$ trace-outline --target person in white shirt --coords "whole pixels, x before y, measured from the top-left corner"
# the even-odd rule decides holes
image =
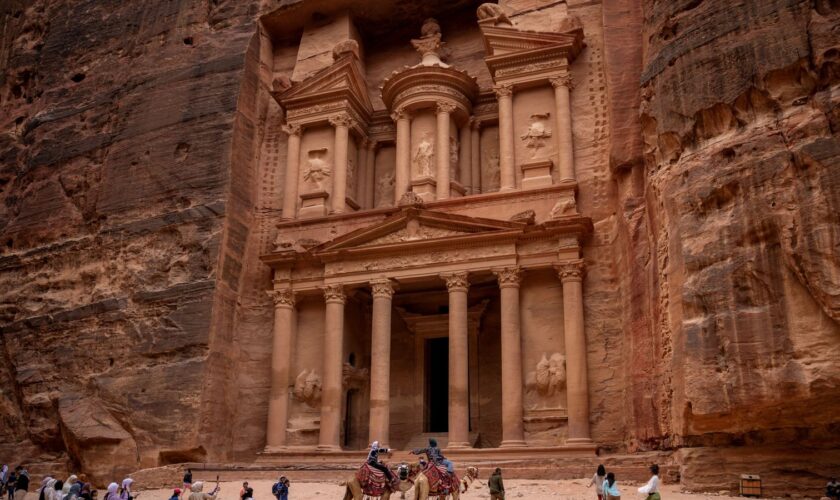
[[[602,463],[598,467],[596,472],[593,476],[588,486],[589,488],[594,484],[596,487],[596,492],[598,500],[604,500],[604,493],[603,484],[606,477],[606,473],[605,468]]]
[[[659,485],[660,481],[658,476],[659,472],[659,468],[657,464],[650,466],[650,470],[652,475],[647,484],[638,489],[639,493],[646,495],[646,500],[661,500],[661,497],[659,493]]]

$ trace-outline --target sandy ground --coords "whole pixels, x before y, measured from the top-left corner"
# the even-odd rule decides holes
[[[564,499],[597,500],[593,488],[587,488],[588,480],[506,480],[505,484],[508,500],[520,498],[530,500]],[[296,482],[292,472],[289,476],[291,483],[289,500],[343,499],[344,489],[335,482]],[[692,500],[707,499],[724,500],[737,498],[724,495],[696,494],[681,493],[678,485],[663,485],[661,497],[665,500]],[[255,500],[275,500],[271,493],[272,480],[253,480],[248,483],[254,490]],[[460,497],[466,499],[489,499],[489,494],[485,480],[479,479],[468,492]],[[222,482],[219,500],[238,500],[238,495],[242,482]],[[620,483],[619,487],[623,500],[643,500],[643,496],[635,491],[642,484]],[[140,500],[166,500],[172,495],[172,490],[145,490],[140,495]],[[405,498],[410,500],[414,498],[413,491],[408,491]],[[212,490],[214,483],[205,485],[204,491]],[[398,499],[399,495],[391,497]]]

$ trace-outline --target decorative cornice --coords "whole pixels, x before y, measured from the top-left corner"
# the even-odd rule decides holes
[[[346,296],[343,285],[337,284],[333,284],[331,285],[326,285],[321,288],[324,294],[326,302],[330,303],[331,302],[342,303],[342,304],[346,302]]]
[[[563,283],[567,282],[582,281],[584,273],[584,262],[581,258],[573,261],[565,262],[559,264],[555,266],[559,277]]]
[[[511,267],[493,270],[493,274],[496,275],[500,288],[513,287],[520,287],[521,275],[520,268],[518,267]]]
[[[574,84],[571,75],[565,75],[549,78],[549,81],[553,87],[557,88],[558,87],[563,86],[567,87],[570,91],[574,89]]]
[[[507,97],[512,96],[513,92],[513,87],[509,84],[499,84],[495,86],[494,85],[493,90],[498,98]]]
[[[270,290],[265,293],[272,299],[276,307],[295,307],[295,293],[290,287],[285,289],[280,289]]]
[[[444,273],[439,276],[446,281],[446,285],[449,292],[460,291],[466,291],[469,289],[468,272],[464,271],[459,272]]]
[[[379,280],[372,281],[370,282],[373,298],[391,298],[394,293],[394,288],[391,279],[381,279]]]
[[[290,135],[294,135],[299,136],[302,131],[301,125],[293,123],[287,123],[281,126],[284,133]]]
[[[454,104],[446,102],[439,102],[436,109],[438,113],[445,113],[449,114],[453,113],[456,108]]]
[[[335,127],[344,126],[349,128],[353,126],[355,122],[348,113],[339,113],[329,117],[328,120],[331,125]]]

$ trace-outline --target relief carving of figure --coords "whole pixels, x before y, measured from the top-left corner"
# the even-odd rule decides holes
[[[377,184],[377,207],[388,206],[392,205],[394,197],[395,175],[394,171],[392,170],[379,177]]]
[[[554,396],[562,391],[565,387],[566,377],[565,356],[559,353],[553,353],[549,358],[544,354],[536,366],[535,370],[530,373],[527,378],[526,386],[529,391],[534,391],[541,396],[546,397]]]
[[[355,198],[357,177],[357,170],[355,162],[352,158],[348,158],[347,163],[347,193],[350,193],[350,198]]]
[[[488,182],[488,188],[491,190],[498,190],[500,185],[500,157],[498,151],[491,150],[486,152],[482,164],[486,166],[486,171]]]
[[[308,153],[307,165],[303,172],[303,178],[306,183],[310,185],[313,191],[319,191],[324,190],[323,181],[331,176],[331,169],[325,159],[328,151],[325,147],[320,149],[310,150]]]
[[[300,401],[304,402],[311,407],[317,407],[321,398],[321,379],[313,368],[311,371],[304,369],[296,378],[293,390],[293,396]]]
[[[434,177],[434,143],[427,131],[423,136],[418,146],[413,159],[414,170],[419,177]]]
[[[459,141],[455,138],[450,136],[450,180],[455,181],[459,181],[458,171],[459,173],[459,151],[460,145]]]
[[[365,386],[369,378],[369,370],[365,368],[359,368],[355,367],[349,363],[345,362],[342,369],[342,386],[345,388],[353,388],[360,389]]]
[[[545,147],[545,140],[551,136],[551,131],[546,128],[545,123],[550,114],[549,113],[531,114],[531,123],[525,134],[519,137],[524,141],[527,148],[531,149],[531,158],[536,158],[540,148]]]

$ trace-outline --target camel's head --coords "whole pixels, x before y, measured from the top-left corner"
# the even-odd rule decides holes
[[[408,464],[404,463],[400,463],[397,468],[397,472],[398,476],[401,481],[405,481],[409,476],[410,468]]]
[[[479,475],[479,473],[477,467],[473,466],[471,466],[466,469],[466,475],[472,477],[470,478],[477,479]]]

